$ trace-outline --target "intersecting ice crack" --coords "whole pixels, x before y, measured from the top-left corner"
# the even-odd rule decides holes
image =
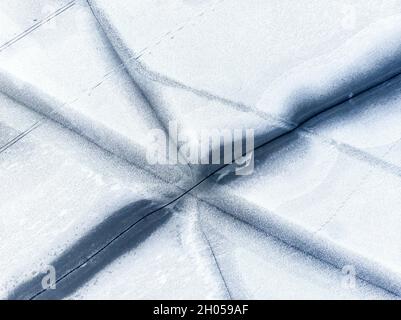
[[[71,270],[56,280],[61,281],[73,272],[77,271],[80,267],[93,258],[102,251],[106,249],[111,243],[115,241],[123,235],[131,230],[134,226],[145,218],[171,205],[189,193],[193,191],[202,183],[228,165],[225,165],[194,184],[193,186],[186,190],[180,195],[166,204],[148,213],[142,218],[126,228],[125,230],[114,237],[111,241],[107,243],[99,250],[92,255],[82,264]],[[280,136],[257,147],[255,150],[281,138],[285,135],[289,134],[296,130],[299,130],[314,135],[318,134],[303,127],[303,124],[324,112],[330,109],[334,108],[348,100],[357,96],[380,85],[381,83],[372,86],[352,97],[351,96],[344,100],[312,116],[301,123],[294,123],[281,119],[276,119],[277,121],[285,123],[288,126],[289,130]],[[228,104],[256,112],[257,111],[235,102],[228,101],[219,97],[215,97],[208,93],[197,90],[186,86],[183,83],[181,86],[194,92],[204,96],[220,99]],[[0,153],[26,135],[32,130],[36,128],[40,123],[38,122],[14,139],[0,149]],[[111,70],[98,83],[85,90],[85,94],[94,90],[100,86],[106,78],[117,70]],[[24,33],[24,35],[8,42],[0,48],[1,51],[27,35],[29,33]],[[336,210],[332,217],[317,230],[316,233],[320,231],[326,224],[330,222],[338,210]],[[274,116],[261,112],[262,116],[266,119],[270,119]],[[66,10],[73,5],[75,1],[72,1],[63,9]],[[140,58],[143,54],[142,52],[137,56],[131,58],[135,60]],[[124,62],[122,63],[115,69],[125,68]],[[391,79],[387,79],[383,82],[388,81],[400,74],[396,74]],[[31,297],[34,298],[42,293],[43,291]],[[182,26],[176,30],[178,31],[182,30]],[[77,101],[78,97],[70,101]],[[391,149],[391,148],[383,155],[385,156]],[[41,27],[39,23],[36,28]],[[143,51],[145,51],[149,48],[144,48]],[[46,23],[46,18],[42,23]],[[60,14],[64,11],[61,11],[57,14]],[[350,195],[351,198],[352,193]]]
[[[140,219],[134,223],[130,225],[122,232],[115,236],[112,240],[107,243],[99,250],[94,253],[85,261],[56,280],[56,283],[64,279],[73,272],[77,271],[89,261],[95,257],[101,252],[126,233],[130,231],[135,225],[148,217],[173,204],[186,195],[194,191],[200,185],[218,172],[222,170],[231,164],[227,164],[222,167],[216,170],[198,182],[190,188],[171,201],[157,209],[146,214]],[[306,123],[314,118],[327,111],[327,109],[317,114],[301,123],[294,129],[279,136],[273,140],[267,142],[255,148],[257,150],[264,147],[270,143],[272,143],[300,128]],[[41,295],[41,294],[47,290],[45,288],[31,297],[33,299]],[[324,223],[315,233],[319,231],[328,223]],[[340,104],[337,104],[330,107],[329,110],[336,107]],[[333,215],[337,214],[337,209]],[[222,278],[224,276],[221,274]]]
[[[76,0],[73,0],[46,17],[40,21],[36,23],[24,31],[0,46],[0,53],[17,42],[21,40],[32,32],[39,28],[45,24],[50,22],[50,21],[69,9],[76,4]]]

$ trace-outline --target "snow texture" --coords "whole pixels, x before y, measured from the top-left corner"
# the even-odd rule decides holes
[[[401,1],[251,0],[176,0],[166,1],[90,0],[24,1],[0,2],[0,270],[0,298],[5,299],[194,299],[396,299],[401,295],[399,195],[401,191],[401,93]],[[250,129],[255,131],[254,171],[248,176],[236,175],[236,165],[150,164],[147,158],[150,132],[155,129],[167,135],[170,122],[177,122],[178,130],[190,146],[198,144],[201,130]],[[42,279],[49,265],[56,269],[56,289],[43,288]],[[176,137],[169,137],[179,148],[184,143]]]

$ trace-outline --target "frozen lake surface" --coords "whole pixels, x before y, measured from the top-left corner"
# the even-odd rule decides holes
[[[252,0],[161,1],[52,0],[19,0],[0,4],[0,267],[0,299],[397,299],[401,294],[400,216],[401,168],[401,1]],[[219,143],[199,155],[203,163],[194,164],[184,147],[196,148],[201,142],[201,132],[247,130],[253,131],[252,170],[242,176],[234,163],[208,164],[209,156],[223,145]],[[178,162],[152,163],[149,158],[149,146],[178,150]],[[149,135],[156,132],[167,139],[153,141]],[[234,135],[234,143],[244,143],[244,135]],[[177,135],[171,136],[170,125],[175,124]],[[54,286],[43,286],[48,276]]]

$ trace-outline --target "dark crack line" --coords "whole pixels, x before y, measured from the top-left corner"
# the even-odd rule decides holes
[[[154,210],[147,214],[137,221],[129,226],[124,230],[112,239],[100,249],[89,257],[82,263],[65,274],[57,280],[56,279],[56,284],[65,278],[70,274],[79,269],[90,260],[106,249],[112,243],[133,228],[137,224],[146,218],[155,213],[167,207],[180,199],[195,189],[204,182],[221,170],[235,162],[235,159],[232,163],[223,165],[219,168],[215,170],[204,178],[191,187],[186,191],[174,199],[159,208]],[[287,135],[289,135],[301,127],[306,123],[316,117],[328,111],[333,109],[346,102],[353,98],[347,98],[340,102],[335,104],[332,106],[318,112],[301,122],[294,128],[286,132],[281,134],[274,138],[254,148],[254,152],[255,151],[264,147],[267,145],[276,141]],[[401,75],[401,72],[400,72],[386,80],[381,82],[366,89],[353,96],[354,98],[368,91],[381,85],[386,82],[391,80]],[[44,289],[39,292],[30,298],[31,301],[33,299],[49,289]],[[244,152],[243,156],[246,154]]]
[[[151,215],[169,206],[183,197],[219,171],[232,164],[234,161],[230,164],[226,164],[215,170],[180,195],[159,208],[150,212],[129,226],[113,238],[101,248],[86,259],[86,260],[75,267],[56,280],[56,284],[61,281],[80,268],[103,251],[110,245],[130,230],[136,225]],[[309,117],[298,123],[294,127],[270,140],[254,148],[255,151],[283,137],[292,133],[301,127],[307,122],[323,113],[333,109],[357,96],[361,95],[368,91],[381,85],[401,75],[401,71],[387,79],[363,89],[352,97],[347,97],[332,105],[320,111],[313,114]],[[27,30],[25,35],[24,34],[11,41],[11,42],[8,46],[22,38],[34,30],[44,23],[50,20],[75,4],[74,0],[65,7],[61,9],[56,13],[34,26]],[[31,297],[30,300],[34,299],[49,289],[44,289]],[[195,90],[198,95],[205,96],[205,92],[199,90]],[[216,264],[222,277],[224,284],[225,281],[218,264]],[[217,260],[212,249],[211,251],[216,263]],[[221,100],[222,98],[214,96],[215,100]],[[214,95],[207,95],[209,99]],[[0,53],[3,49],[4,45],[0,49]],[[231,295],[227,287],[227,289],[231,298]],[[208,242],[210,248],[210,244],[206,236]]]
[[[282,243],[287,246],[294,251],[298,251],[310,258],[318,261],[321,263],[326,264],[334,269],[341,270],[338,265],[328,260],[323,259],[315,255],[310,251],[310,247],[306,248],[299,247],[291,242],[281,238],[281,237],[271,232],[269,232],[253,223],[249,222],[242,218],[234,215],[228,211],[213,204],[209,203],[206,200],[199,198],[196,199],[218,210],[234,219],[239,222],[271,238],[275,241]],[[387,293],[395,297],[399,297],[399,295],[385,287],[375,283],[373,281],[364,278],[357,274],[356,277],[360,280],[371,285],[381,289]]]
[[[202,231],[202,232],[207,243],[211,253],[216,266],[222,280],[224,286],[229,297],[229,300],[233,300],[233,297],[230,290],[228,285],[226,281],[221,268],[218,261],[211,244],[208,238],[203,230]]]
[[[202,183],[221,169],[225,167],[230,164],[227,164],[222,167],[217,169],[190,188],[186,191],[166,204],[152,211],[145,215],[135,222],[129,226],[113,238],[101,248],[77,266],[66,273],[54,282],[57,283],[61,281],[69,275],[80,268],[103,251],[114,242],[130,230],[136,225],[151,215],[162,210],[166,208],[180,199],[193,190]],[[49,289],[44,289],[32,296],[29,300],[32,300]]]
[[[202,234],[210,251],[218,272],[225,288],[227,294],[229,298],[229,300],[233,300],[233,296],[225,278],[223,274],[223,272],[221,268],[212,246],[202,226],[202,222],[200,220],[199,216],[201,212],[200,208],[199,207],[199,203],[200,199],[199,198],[195,196],[194,198],[196,202],[197,216],[197,222],[200,228]]]
[[[11,140],[4,145],[0,148],[0,153],[4,152],[6,150],[12,146],[23,138],[38,127],[42,124],[42,121],[37,121],[30,127],[26,130],[21,133]]]
[[[70,8],[75,5],[76,1],[76,0],[70,2],[64,6],[60,8],[53,13],[48,16],[30,27],[18,35],[6,42],[2,45],[0,47],[0,52],[4,51],[6,49],[25,37],[40,27],[53,19]]]

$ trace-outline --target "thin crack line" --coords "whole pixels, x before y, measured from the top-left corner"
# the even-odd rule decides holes
[[[226,291],[229,298],[229,300],[233,300],[233,297],[225,278],[223,274],[223,272],[221,268],[211,244],[202,226],[202,224],[199,217],[200,213],[199,203],[199,199],[195,196],[194,199],[196,203],[197,215],[197,222],[200,228],[202,234],[204,238],[205,239],[211,253],[217,269],[218,273],[219,273]]]
[[[202,232],[207,243],[211,253],[216,266],[226,290],[229,298],[229,300],[233,300],[233,298],[231,292],[227,283],[224,276],[217,259],[213,249],[209,240],[202,228]]]
[[[341,153],[349,156],[354,159],[362,161],[372,166],[378,167],[382,170],[391,174],[401,177],[401,167],[386,160],[381,158],[387,154],[379,155],[375,155],[365,151],[360,148],[347,143],[337,141],[327,136],[316,133],[311,132],[307,132],[308,129],[300,128],[301,131],[305,131],[303,134],[302,132],[299,134],[307,139],[312,139],[316,138],[318,142],[331,146],[335,148]],[[396,145],[399,141],[399,139],[391,143]]]
[[[204,10],[200,13],[192,17],[179,27],[178,27],[167,32],[159,39],[155,41],[153,45],[147,46],[139,50],[137,54],[130,56],[125,62],[120,58],[122,62],[116,67],[111,69],[95,84],[83,90],[81,94],[90,94],[94,90],[100,86],[109,78],[114,74],[122,70],[127,69],[126,65],[133,61],[135,61],[146,55],[151,54],[151,51],[146,51],[156,47],[168,36],[172,37],[176,35],[176,33],[181,31],[194,20],[204,16],[207,12],[215,10],[217,6],[226,0],[215,1],[214,5]],[[99,20],[93,9],[89,1],[88,3],[89,7],[100,26],[105,34],[107,35],[106,31],[103,28],[103,24]],[[80,96],[68,103],[74,103],[81,98]],[[108,36],[107,37],[108,41],[114,50],[114,48]]]
[[[162,209],[170,205],[178,200],[194,189],[206,180],[217,172],[229,165],[230,164],[226,164],[204,178],[197,183],[179,196],[161,207],[147,214],[143,217],[127,228],[111,240],[99,250],[85,260],[85,262],[79,265],[68,272],[56,281],[56,283],[62,280],[70,274],[81,267],[90,260],[100,253],[105,249],[113,242],[119,238],[137,224],[149,216]],[[296,125],[295,127],[273,139],[255,148],[254,151],[280,138],[285,135],[289,134],[311,119],[351,99],[347,98],[337,103],[332,106],[318,112],[307,119]],[[390,80],[401,74],[399,73],[394,76],[390,77],[389,79],[385,80],[380,83],[367,88],[354,96],[357,96],[380,85],[381,84]],[[33,299],[48,289],[44,289],[30,298]],[[103,81],[92,87],[91,91],[93,90],[102,84]],[[125,66],[123,63],[117,67]],[[285,123],[289,124],[290,122],[283,120]],[[71,7],[75,2],[75,1],[71,2]],[[109,75],[115,71],[112,71],[108,73]],[[271,117],[271,115],[268,116]]]
[[[318,233],[334,220],[334,219],[351,199],[359,189],[361,187],[367,182],[375,168],[377,167],[372,166],[368,171],[361,179],[357,186],[355,186],[336,209],[335,209],[333,214],[312,233],[314,235]],[[401,140],[401,138],[400,138],[385,152],[382,155],[383,158],[385,158]]]
[[[286,245],[293,250],[298,251],[307,256],[320,262],[328,265],[336,269],[340,269],[338,265],[330,260],[319,257],[312,253],[313,249],[311,245],[305,247],[301,247],[295,244],[291,241],[284,239],[273,232],[269,232],[261,227],[244,219],[244,218],[237,216],[222,208],[214,204],[212,204],[201,198],[196,198],[200,201],[212,207],[213,207],[234,219],[259,232],[260,232],[278,242],[282,243]],[[370,284],[381,289],[394,296],[399,297],[399,295],[393,291],[372,281],[357,274],[356,276],[362,281]]]
[[[70,8],[75,5],[76,1],[77,0],[73,0],[64,6],[60,8],[42,20],[33,25],[18,35],[6,42],[2,45],[0,47],[0,52],[4,51],[6,49],[25,37],[43,25],[47,23],[56,17]]]
[[[251,111],[265,120],[272,120],[280,125],[288,127],[290,131],[299,127],[297,123],[269,113],[245,104],[220,97],[206,91],[192,88],[173,80],[166,78],[167,81],[179,86],[196,94],[210,99],[214,99],[220,102],[240,109],[246,111]],[[162,38],[155,42],[155,45],[146,47],[139,51],[138,55],[129,58],[127,62],[133,59],[137,60],[145,54],[149,54],[150,51],[145,53],[145,50],[152,48],[159,44],[167,36],[174,36],[175,33],[182,30],[187,25],[194,20],[203,16],[209,11],[214,11],[216,7],[226,0],[215,1],[214,5],[194,16],[185,23],[179,27],[166,33]],[[20,35],[4,44],[0,48],[0,53],[5,45],[9,46],[57,16],[71,7],[77,2],[74,0],[64,6],[49,16],[28,29]],[[104,83],[108,78],[112,76],[115,72],[126,69],[124,61],[121,64],[107,72],[99,82],[85,89],[74,99],[63,104],[64,107],[75,103],[81,99],[84,94],[89,94]],[[400,75],[401,71],[390,78],[370,87],[351,97],[346,98],[334,106],[339,105],[345,102],[390,80]],[[318,133],[306,128],[300,128],[300,130],[321,138],[325,141],[325,137],[321,137]],[[52,110],[47,116],[51,117],[53,113],[57,112],[56,110]],[[93,13],[93,8],[89,2],[88,5]],[[335,147],[337,148],[338,141],[331,139],[336,142]],[[329,107],[322,112],[329,110]],[[98,20],[96,15],[94,14],[95,18]],[[100,26],[103,25],[98,21]]]
[[[286,127],[290,132],[295,129],[299,128],[303,123],[309,120],[309,119],[299,124],[294,122],[258,109],[248,105],[218,96],[206,91],[190,87],[171,79],[166,78],[162,80],[158,77],[157,81],[164,83],[166,80],[168,85],[178,86],[183,89],[188,90],[202,97],[215,100],[243,111],[250,111],[261,117],[262,119],[276,122],[280,125]],[[103,76],[99,82],[81,91],[81,92],[77,97],[61,105],[64,107],[75,103],[81,99],[85,94],[88,95],[94,90],[99,87],[109,78],[118,71],[126,69],[126,63],[129,63],[132,59],[137,60],[142,56],[151,52],[143,52],[150,47],[145,47],[144,49],[140,50],[138,55],[130,57],[127,62],[123,62],[116,67],[110,70]],[[166,34],[173,36],[176,32],[181,31],[184,27],[197,18],[204,16],[206,12],[215,10],[216,7],[226,0],[215,1],[214,5],[194,16],[185,23],[176,29],[168,32]],[[348,101],[357,96],[399,76],[401,72],[399,72],[388,79],[365,89],[351,97],[347,97],[333,106],[334,107]],[[307,128],[301,128],[299,129],[305,132],[320,137],[319,134]],[[76,0],[72,1],[63,8],[59,9],[64,11],[75,4]],[[310,117],[312,118],[332,108],[333,107],[329,107]],[[153,73],[158,76],[158,74],[151,71],[146,71],[143,75],[147,77],[153,77],[146,73]],[[52,114],[57,112],[57,110],[53,110],[45,116],[52,117]],[[156,45],[162,41],[164,37],[163,37],[156,42]],[[88,2],[89,8],[93,11],[92,5]],[[56,15],[52,14],[55,16],[62,13],[61,11]],[[102,27],[102,24],[98,21],[99,25]],[[50,21],[49,17],[45,22]],[[97,20],[97,16],[93,13]]]
[[[57,283],[65,278],[70,274],[76,270],[80,269],[83,265],[100,253],[105,249],[113,242],[119,238],[135,226],[135,225],[151,215],[163,209],[172,204],[186,195],[196,188],[205,181],[218,172],[228,166],[234,163],[234,161],[229,164],[225,164],[211,173],[191,187],[183,193],[174,199],[170,201],[166,204],[155,210],[147,214],[137,221],[129,226],[115,237],[107,243],[100,249],[85,260],[85,261],[69,271],[56,281]],[[283,137],[293,133],[296,130],[312,119],[318,116],[323,113],[328,111],[340,105],[345,102],[335,104],[330,107],[320,111],[301,122],[300,122],[298,126],[288,131],[283,133],[272,139],[264,143],[259,146],[255,147],[253,151],[255,151],[266,146],[267,145],[276,141]],[[47,290],[48,289],[43,289],[30,298],[31,299],[35,298]],[[361,92],[355,95],[354,97],[362,94],[371,89],[366,89]],[[372,89],[387,81],[384,81],[379,84],[371,87]],[[391,77],[388,81],[400,74],[396,74],[398,75]]]
[[[110,69],[98,82],[81,91],[77,96],[69,101],[64,102],[60,108],[63,108],[78,102],[81,99],[87,95],[89,95],[117,72],[126,69],[125,63],[122,62],[114,68]],[[57,11],[28,29],[20,35],[4,44],[0,48],[0,52],[26,36],[41,26],[70,8],[76,4],[76,0],[69,3],[65,6],[57,10]],[[204,16],[205,13],[209,11],[213,11],[217,5],[225,1],[225,0],[215,1],[214,5],[189,19],[185,24],[174,30],[169,31],[169,35],[173,36],[176,32],[181,31],[184,27],[197,18]],[[81,136],[84,136],[86,139],[109,152],[111,152],[98,144],[88,137],[82,134],[77,132],[74,126],[70,126],[62,123],[52,117],[60,111],[54,109],[47,113],[41,113],[46,117],[51,119],[70,129]],[[130,58],[129,60],[134,59],[138,59],[145,54],[149,54],[151,52],[144,52],[148,47],[141,50],[139,54]],[[96,19],[97,20],[97,16],[93,13],[93,9],[89,2],[87,2],[91,11]],[[117,155],[118,157],[128,161],[128,160],[121,157],[122,156]],[[163,38],[155,43],[159,44]],[[99,26],[102,28],[101,24],[98,20]],[[108,42],[111,43],[107,36]]]
[[[227,166],[229,164],[226,164],[222,167],[217,169],[201,180],[186,191],[166,204],[148,213],[132,224],[106,243],[106,244],[91,255],[77,266],[72,269],[55,281],[55,285],[56,284],[61,281],[69,275],[75,271],[79,269],[92,259],[103,251],[115,241],[117,240],[126,233],[130,230],[136,225],[151,215],[166,208],[180,199],[190,192],[202,183],[221,169]],[[43,289],[28,299],[32,300],[49,289]]]
[[[38,127],[43,123],[43,120],[40,120],[34,123],[34,124],[24,131],[18,135],[1,147],[0,148],[0,153],[4,152],[6,150],[12,146],[23,138]]]

